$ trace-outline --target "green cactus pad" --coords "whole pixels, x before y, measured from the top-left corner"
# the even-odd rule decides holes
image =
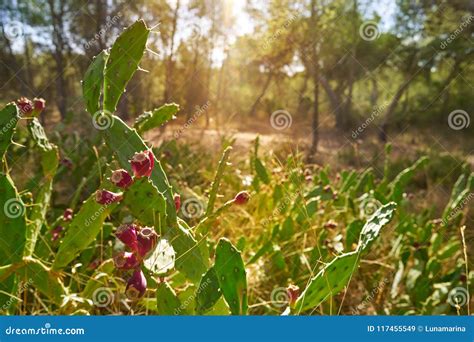
[[[160,282],[157,286],[156,292],[157,304],[157,310],[160,315],[179,315],[181,308],[181,303],[175,292],[167,282]]]
[[[149,32],[150,32],[143,20],[139,20],[123,31],[121,35],[117,38],[111,49],[110,54],[105,65],[104,78],[104,93],[103,108],[105,112],[111,113],[115,112],[117,104],[121,96],[124,92],[127,84],[137,69],[145,50]]]
[[[134,126],[138,132],[142,133],[161,126],[168,121],[175,118],[175,114],[179,111],[179,105],[174,103],[166,104],[152,111],[148,111],[139,116],[136,120]]]
[[[248,306],[247,301],[247,287],[246,272],[240,252],[232,245],[230,241],[224,238],[221,238],[218,243],[216,250],[215,262],[214,269],[218,278],[219,286],[227,303],[228,304],[233,315],[243,315],[247,313]]]
[[[337,294],[346,286],[358,265],[360,254],[366,251],[379,235],[382,228],[391,221],[396,207],[395,203],[391,202],[378,209],[366,223],[363,227],[360,234],[359,243],[356,251],[341,255],[335,258],[311,279],[308,285],[298,298],[294,306],[298,313],[315,307],[319,305],[329,297]]]
[[[165,218],[166,204],[164,196],[162,195],[148,178],[143,178],[135,181],[127,190],[124,195],[123,203],[128,207],[134,216],[143,224],[149,226],[154,226],[158,232],[163,219]],[[160,223],[156,221],[160,219]]]
[[[98,204],[95,199],[95,194],[92,194],[82,206],[78,213],[74,217],[70,223],[57,253],[53,265],[53,269],[58,270],[63,268],[69,264],[82,251],[87,248],[90,243],[95,240],[102,227],[105,220],[115,206],[115,204],[107,206]]]
[[[6,151],[12,142],[12,137],[14,133],[17,123],[19,119],[19,115],[17,106],[13,103],[8,103],[0,112],[0,159],[3,158]]]
[[[96,56],[95,56],[92,62],[89,66],[84,76],[82,84],[83,96],[86,103],[86,108],[90,114],[94,114],[100,110],[100,106],[99,101],[103,83],[105,65],[109,56],[108,51],[104,50]]]
[[[217,302],[222,295],[219,285],[217,274],[212,266],[203,276],[199,285],[195,292],[196,310],[197,314],[203,314],[210,310]]]

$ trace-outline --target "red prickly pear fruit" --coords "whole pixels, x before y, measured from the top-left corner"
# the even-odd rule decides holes
[[[128,281],[126,288],[126,292],[125,292],[127,297],[132,300],[137,300],[141,298],[145,293],[147,286],[147,282],[145,277],[143,273],[140,269],[136,269],[133,274],[131,278]]]
[[[73,168],[73,164],[72,160],[66,157],[64,158],[62,158],[60,162],[61,164],[62,165],[71,170]]]
[[[123,197],[121,193],[116,193],[103,189],[101,190],[97,190],[95,196],[97,203],[104,205],[107,205],[118,202],[123,199],[121,198]]]
[[[139,266],[140,262],[134,253],[130,252],[121,252],[118,254],[113,258],[115,266],[118,269],[128,270],[129,269],[134,269]]]
[[[120,226],[117,230],[115,236],[116,234],[117,238],[133,251],[137,251],[137,233],[138,227],[134,224],[125,224]]]
[[[141,257],[145,257],[154,250],[157,244],[158,239],[158,235],[153,228],[149,227],[143,227],[138,233],[137,237],[138,247],[138,253]]]
[[[179,194],[175,194],[174,196],[174,200],[176,211],[176,212],[180,212],[179,211],[181,207],[181,198]]]
[[[42,98],[34,98],[33,101],[33,110],[31,116],[35,117],[41,114],[41,113],[45,108],[46,101]]]
[[[235,204],[242,205],[246,204],[249,200],[250,198],[250,194],[246,191],[241,191],[235,196],[234,201]]]
[[[63,220],[67,222],[72,220],[73,216],[73,210],[71,208],[67,208],[67,210],[66,208],[63,214]]]
[[[289,300],[290,305],[294,305],[298,297],[299,297],[300,291],[299,287],[295,285],[292,284],[287,287],[287,293]]]
[[[148,177],[151,175],[154,165],[154,156],[151,150],[146,150],[148,151],[144,151],[137,153],[135,153],[131,161],[131,167],[135,177],[139,178],[144,177]]]
[[[55,241],[60,237],[61,233],[64,229],[64,227],[60,226],[58,226],[51,231],[52,238],[51,236],[51,241]]]
[[[33,111],[33,104],[29,99],[25,97],[22,97],[16,101],[16,103],[21,112],[22,116],[30,116],[30,115]]]
[[[131,176],[126,170],[122,169],[118,169],[118,170],[113,171],[111,176],[110,179],[113,184],[120,188],[126,189],[127,188],[133,183],[133,180]]]

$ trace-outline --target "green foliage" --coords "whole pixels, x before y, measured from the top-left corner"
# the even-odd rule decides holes
[[[211,267],[203,276],[200,283],[198,288],[197,288],[195,297],[196,303],[196,310],[197,314],[203,314],[210,310],[218,301],[221,297],[222,293],[219,286],[219,282],[214,267]]]
[[[141,134],[148,131],[161,126],[170,120],[175,118],[175,114],[179,111],[179,105],[172,103],[170,104],[166,104],[152,111],[148,111],[139,116],[135,121],[134,128]]]
[[[233,315],[241,315],[246,314],[248,309],[247,296],[247,285],[246,272],[240,252],[233,246],[229,240],[223,238],[220,239],[216,248],[216,252],[214,269],[223,295]]]
[[[82,83],[83,97],[86,103],[86,108],[90,114],[94,114],[98,112],[100,108],[100,104],[99,102],[102,89],[102,85],[104,80],[104,69],[109,55],[107,51],[104,50],[94,57],[92,62],[89,66],[86,72]]]
[[[0,112],[0,156],[2,159],[4,155],[12,142],[12,137],[16,127],[19,117],[18,109],[14,103],[8,103]]]
[[[157,305],[157,310],[160,315],[175,315],[180,313],[181,302],[174,291],[167,282],[159,282],[156,289]]]

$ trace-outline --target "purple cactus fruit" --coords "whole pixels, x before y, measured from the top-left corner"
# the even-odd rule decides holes
[[[150,176],[154,166],[154,156],[151,150],[146,150],[148,151],[144,151],[137,153],[135,153],[131,161],[131,167],[135,177],[137,178],[146,177]]]
[[[150,227],[143,227],[138,233],[137,237],[138,247],[138,253],[141,257],[145,257],[154,250],[157,244],[158,238],[158,236],[154,229]]]
[[[71,208],[67,208],[67,210],[66,208],[63,214],[63,220],[67,222],[72,220],[73,216],[73,210]]]
[[[64,229],[64,227],[60,226],[56,226],[51,232],[52,238],[51,236],[51,241],[55,241],[60,237],[61,233]]]
[[[249,200],[250,198],[250,194],[246,191],[241,191],[235,196],[234,201],[235,204],[242,205],[246,204]]]
[[[97,203],[104,205],[107,205],[118,202],[123,199],[121,198],[123,197],[121,193],[116,193],[103,189],[101,190],[97,190],[95,196]]]
[[[130,269],[134,269],[139,266],[140,262],[134,253],[130,252],[121,252],[118,254],[113,258],[115,266],[118,269],[123,269],[127,270]]]
[[[39,115],[45,108],[46,101],[42,98],[34,98],[33,101],[33,110],[31,114],[31,115],[35,117]]]
[[[132,300],[137,300],[141,298],[145,293],[147,285],[147,282],[145,277],[141,269],[136,269],[133,274],[131,278],[128,281],[126,288],[126,292],[125,292],[127,297]]]
[[[181,198],[179,194],[175,194],[174,196],[174,200],[176,211],[176,212],[180,212],[179,211],[181,207]]]
[[[116,234],[117,238],[133,251],[137,251],[137,233],[138,227],[134,224],[124,224],[117,228]]]
[[[125,169],[114,170],[113,172],[110,179],[112,183],[118,187],[125,189],[129,187],[133,182],[133,180],[131,176]]]
[[[300,291],[299,287],[295,285],[292,284],[287,287],[287,293],[289,300],[290,305],[294,305],[298,297],[299,297]]]
[[[22,116],[30,116],[33,111],[33,103],[29,99],[25,97],[22,97],[15,102],[20,110]]]

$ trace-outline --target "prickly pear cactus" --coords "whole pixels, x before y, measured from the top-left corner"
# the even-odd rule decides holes
[[[181,303],[179,299],[174,291],[167,282],[159,282],[156,290],[157,306],[158,313],[161,315],[176,315],[180,314]]]
[[[104,50],[97,55],[89,66],[85,74],[84,79],[82,83],[83,92],[83,96],[86,103],[86,107],[90,114],[96,114],[100,109],[100,104],[99,102],[102,88],[103,80],[103,76],[105,65],[109,56],[108,51]]]
[[[13,103],[8,103],[0,112],[0,127],[1,131],[0,138],[0,159],[2,159],[8,148],[12,142],[12,137],[17,123],[19,119],[19,115],[17,106]]]
[[[379,235],[382,228],[391,221],[396,207],[395,203],[391,202],[378,209],[369,219],[361,230],[358,247],[355,251],[338,256],[328,264],[311,279],[308,285],[298,298],[294,305],[294,311],[298,314],[303,311],[311,309],[318,306],[330,296],[338,294],[347,284],[358,266],[360,254],[365,252]]]
[[[247,298],[247,287],[246,272],[240,252],[232,245],[230,241],[221,237],[216,248],[215,263],[214,267],[221,291],[233,315],[246,315],[248,307]]]
[[[70,224],[56,255],[52,268],[55,270],[59,270],[67,266],[70,262],[74,260],[78,253],[85,249],[96,237],[100,231],[107,217],[115,207],[115,204],[109,205],[101,205],[96,202],[95,197],[95,193],[92,196],[88,198],[79,211],[74,217]]]
[[[147,111],[138,117],[135,122],[134,127],[140,134],[152,129],[156,128],[161,126],[168,121],[175,118],[175,114],[179,111],[179,105],[173,103],[165,104],[162,106],[151,111]]]
[[[115,112],[117,104],[121,96],[124,92],[127,84],[135,72],[139,67],[139,63],[144,53],[149,33],[150,32],[143,20],[139,20],[124,30],[124,32],[117,38],[111,50],[105,66],[104,77],[104,95],[103,108],[105,112],[111,113]]]
[[[222,295],[222,293],[219,286],[219,282],[214,267],[211,267],[203,276],[195,294],[196,308],[196,312],[199,314],[203,314],[210,310],[217,302]]]

